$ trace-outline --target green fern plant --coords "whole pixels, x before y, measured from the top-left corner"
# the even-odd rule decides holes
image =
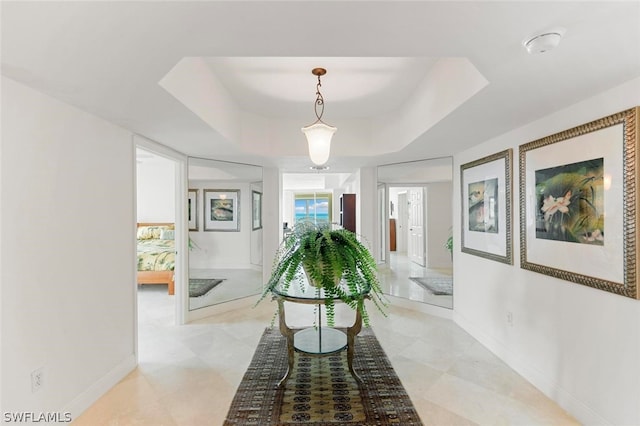
[[[258,303],[277,287],[281,291],[286,291],[295,280],[302,285],[312,285],[323,289],[327,298],[326,307],[327,322],[329,326],[334,326],[335,308],[331,298],[339,299],[353,309],[359,310],[365,326],[369,326],[369,317],[365,305],[350,295],[366,293],[381,313],[385,314],[386,301],[385,301],[377,274],[377,264],[367,247],[358,239],[358,235],[345,229],[332,229],[331,224],[316,224],[308,222],[301,222],[296,225],[291,233],[285,237],[275,256],[270,278]]]

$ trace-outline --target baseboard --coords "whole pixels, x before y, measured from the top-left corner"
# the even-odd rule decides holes
[[[108,391],[135,369],[137,364],[135,355],[131,354],[118,365],[97,381],[92,384],[83,392],[71,401],[61,412],[66,413],[70,413],[72,419],[76,419]]]
[[[454,312],[453,317],[454,322],[462,328],[529,382],[574,417],[583,425],[611,425],[612,423],[603,418],[584,403],[562,388],[559,383],[531,364],[530,360],[526,360],[511,350],[501,342],[488,335],[458,312]]]

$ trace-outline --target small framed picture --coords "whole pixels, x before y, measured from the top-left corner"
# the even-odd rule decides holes
[[[252,193],[252,230],[257,230],[262,228],[262,193],[254,190]]]
[[[188,189],[187,206],[187,211],[188,227],[189,231],[198,231],[198,212],[197,207],[198,193],[198,189]]]
[[[637,107],[519,146],[520,168],[520,224],[521,268],[632,298],[638,298],[637,283],[637,210],[636,194],[638,135],[637,124],[640,117],[640,107]]]
[[[508,264],[513,264],[512,245],[512,183],[512,150],[509,149],[462,165],[460,180],[461,184],[462,204],[461,251],[467,253]]]
[[[204,231],[225,231],[238,232],[240,229],[240,190],[230,189],[204,189],[203,193],[204,199]]]

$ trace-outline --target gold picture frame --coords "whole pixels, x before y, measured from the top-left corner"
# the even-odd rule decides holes
[[[512,209],[512,148],[460,165],[461,201],[462,210],[461,219],[461,252],[508,264],[513,264]]]
[[[521,268],[628,297],[638,299],[637,282],[638,273],[637,250],[638,231],[637,227],[638,203],[636,188],[638,178],[637,153],[639,138],[637,129],[640,107],[630,109],[519,146],[520,226]]]

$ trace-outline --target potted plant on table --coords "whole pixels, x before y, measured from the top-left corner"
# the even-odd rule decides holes
[[[308,222],[301,222],[296,225],[291,233],[285,237],[276,254],[270,278],[259,301],[263,299],[277,287],[281,290],[287,290],[293,281],[298,281],[306,285],[311,285],[323,290],[327,298],[326,311],[328,325],[334,325],[335,307],[331,298],[337,298],[352,308],[359,310],[365,325],[369,325],[369,318],[365,305],[350,295],[366,293],[380,311],[384,314],[385,301],[377,274],[376,262],[368,249],[358,238],[357,234],[342,228],[333,229],[331,224],[316,224]]]

